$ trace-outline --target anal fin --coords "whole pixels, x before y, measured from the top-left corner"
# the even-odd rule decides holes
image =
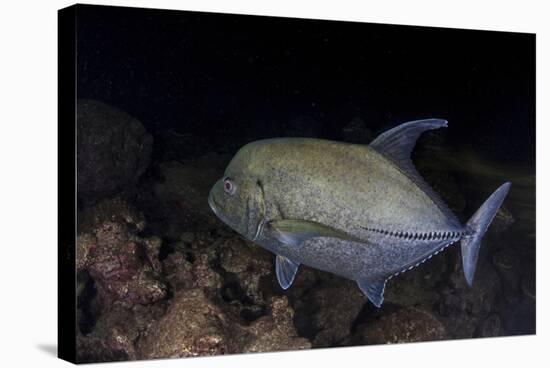
[[[362,279],[357,281],[358,286],[365,295],[376,307],[380,308],[383,302],[384,298],[383,296],[387,279],[383,278],[371,278],[367,279]]]

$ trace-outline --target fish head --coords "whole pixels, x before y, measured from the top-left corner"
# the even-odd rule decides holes
[[[209,193],[208,202],[211,209],[220,220],[246,238],[253,241],[258,237],[262,229],[265,219],[265,208],[263,188],[261,179],[257,170],[253,169],[255,168],[251,146],[244,146],[234,157],[226,169],[223,176],[214,184]]]

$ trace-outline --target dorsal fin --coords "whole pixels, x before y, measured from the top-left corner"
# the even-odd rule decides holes
[[[440,128],[447,127],[448,121],[440,119],[426,119],[424,120],[418,120],[404,123],[381,134],[369,144],[370,146],[394,161],[399,164],[410,164],[410,158],[412,150],[419,136],[425,131]]]
[[[436,205],[449,219],[455,226],[460,226],[458,219],[448,208],[437,193],[432,189],[418,173],[414,167],[411,158],[411,153],[419,136],[425,131],[440,128],[447,127],[447,121],[440,119],[426,119],[408,122],[391,129],[381,134],[371,142],[370,146],[391,161],[431,198]]]

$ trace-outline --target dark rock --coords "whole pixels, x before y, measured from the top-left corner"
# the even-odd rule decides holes
[[[274,297],[270,303],[270,314],[258,319],[248,326],[244,326],[239,323],[238,318],[230,309],[226,308],[210,299],[205,292],[199,289],[189,289],[181,292],[174,297],[165,315],[148,330],[138,342],[141,359],[182,357],[254,352],[303,349],[312,347],[306,339],[298,337],[292,323],[294,310],[288,305],[287,297]]]
[[[88,363],[108,362],[115,361],[128,361],[128,354],[123,351],[112,351],[109,347],[107,341],[101,338],[95,337],[85,337],[78,333],[76,340],[76,361],[83,364]]]
[[[313,345],[317,347],[328,347],[336,344],[347,336],[350,332],[353,323],[357,317],[367,300],[358,288],[353,284],[344,289],[340,287],[320,290],[317,294],[317,301],[320,306],[320,312],[315,316],[316,326],[319,330],[313,341]]]
[[[95,250],[97,239],[93,234],[85,233],[78,236],[77,240],[76,259],[76,266],[77,270],[81,270],[85,269],[90,261],[91,255]]]
[[[193,284],[193,264],[186,259],[184,254],[180,252],[176,252],[169,254],[163,262],[163,272],[167,281],[171,286],[173,290],[176,290],[192,288]]]
[[[442,292],[442,299],[439,305],[441,320],[445,325],[452,338],[472,338],[478,325],[488,317],[496,303],[496,299],[501,291],[501,282],[496,272],[489,262],[479,262],[477,268],[473,286],[469,287],[466,282],[463,274],[461,261],[459,258],[456,262],[455,270],[451,273],[450,282],[443,287]]]
[[[503,329],[506,334],[516,335],[523,334],[532,334],[536,332],[536,275],[533,269],[525,269],[523,273],[520,286],[521,292],[517,299],[500,306],[500,313]]]
[[[295,299],[294,306],[296,310],[296,324],[302,334],[311,338],[314,347],[324,347],[333,346],[341,341],[349,335],[353,324],[364,305],[367,301],[355,283],[344,279],[339,278],[330,283],[314,287],[306,294],[299,298]]]
[[[164,262],[167,275],[175,292],[180,288],[196,287],[208,291],[210,296],[222,297],[225,302],[232,306],[234,312],[242,317],[244,321],[250,322],[266,314],[270,292],[266,293],[262,283],[271,273],[273,258],[271,254],[231,232],[218,236],[212,236],[210,232],[197,232],[193,238],[193,243],[185,243],[181,241],[174,243],[175,251]],[[177,262],[178,267],[171,266]]]
[[[527,298],[533,301],[533,302],[536,301],[536,281],[535,272],[527,272],[522,279],[521,285],[521,289],[526,298]]]
[[[532,334],[536,333],[536,305],[535,301],[529,298],[524,298],[515,303],[509,303],[502,307],[499,313],[501,317],[502,327],[506,335],[517,335]]]
[[[184,244],[190,244],[194,242],[195,238],[195,234],[194,234],[191,232],[185,232],[181,234],[180,239]]]
[[[82,356],[77,360],[80,362],[98,362],[114,360],[136,360],[136,353],[134,343],[139,335],[135,320],[134,315],[130,310],[120,307],[116,307],[107,313],[101,315],[97,322],[93,332],[86,336],[80,336],[78,340],[80,345],[79,351]]]
[[[503,249],[493,254],[493,263],[498,270],[507,270],[505,271],[512,270],[517,271],[517,267],[519,266],[519,260],[517,254],[513,250],[507,249]]]
[[[261,287],[261,281],[262,277],[272,274],[273,264],[273,256],[263,249],[249,242],[236,237],[225,239],[220,245],[220,264],[221,268],[231,275],[231,279],[236,280],[241,291],[242,291],[247,302],[257,306],[266,306],[266,297]]]
[[[130,233],[139,232],[144,231],[145,225],[145,220],[143,214],[130,205],[125,201],[119,198],[115,198],[97,203],[94,207],[89,209],[82,214],[81,224],[78,228],[78,234],[99,232],[99,226],[104,223],[108,222],[119,223],[125,225]]]
[[[358,326],[354,342],[362,344],[379,344],[402,343],[439,340],[445,339],[449,337],[443,324],[431,313],[422,309],[408,307],[398,309],[385,314],[383,311],[381,316]]]
[[[140,359],[169,358],[226,354],[240,352],[239,346],[243,346],[244,333],[238,324],[235,317],[227,313],[209,299],[201,289],[188,289],[176,294],[171,302],[166,314],[145,333],[138,343]]]
[[[77,254],[76,258],[77,270],[86,270],[93,279],[102,305],[107,308],[114,303],[120,303],[128,307],[138,304],[150,304],[162,299],[166,296],[166,289],[164,284],[158,280],[160,268],[158,260],[158,253],[160,246],[160,238],[145,239],[138,236],[136,230],[144,228],[145,224],[141,216],[128,206],[125,202],[116,199],[102,202],[90,210],[83,221],[82,230],[77,239]]]
[[[211,260],[208,254],[203,253],[198,255],[193,264],[193,286],[204,289],[220,290],[222,286],[222,279],[220,274],[213,270],[211,264]]]
[[[102,312],[102,306],[98,297],[94,281],[87,271],[79,271],[77,274],[77,283],[79,286],[77,292],[77,331],[83,334],[87,334],[92,331],[99,316]]]
[[[147,257],[147,260],[153,269],[154,272],[158,274],[162,271],[162,266],[159,257],[160,249],[162,245],[162,240],[158,237],[154,236],[149,238],[144,239],[145,248],[144,246],[145,253]]]
[[[251,263],[255,261],[253,257],[252,250],[255,246],[253,245],[249,247],[248,243],[243,239],[239,237],[225,238],[223,241],[217,244],[220,248],[220,266],[227,272],[238,274],[247,271],[251,267]]]
[[[512,213],[506,205],[502,205],[498,210],[491,224],[492,230],[496,233],[502,233],[512,225],[515,221]]]
[[[164,312],[164,307],[159,305],[152,307],[147,307],[139,305],[131,309],[126,308],[119,306],[115,306],[111,309],[100,316],[92,332],[86,335],[79,333],[77,335],[77,362],[84,363],[113,361],[126,360],[134,360],[138,358],[138,353],[136,349],[136,343],[139,337],[150,325],[155,319],[160,317]]]
[[[79,100],[77,107],[77,180],[78,196],[89,199],[96,199],[106,196],[115,194],[135,184],[137,180],[149,165],[153,140],[141,123],[121,110],[98,101],[88,100]]]
[[[316,288],[325,285],[334,284],[336,279],[336,284],[340,283],[346,283],[347,281],[340,278],[329,273],[318,270],[304,265],[300,267],[295,277],[295,279],[290,289],[285,291],[292,303],[294,305]],[[282,290],[276,278],[276,275],[273,275],[272,288],[278,290]]]
[[[517,301],[519,297],[518,293],[520,281],[518,277],[520,273],[520,261],[516,252],[511,249],[505,248],[498,251],[493,255],[492,260],[498,274],[502,281],[503,297],[509,302]]]
[[[235,307],[235,312],[241,314],[246,320],[253,320],[264,314],[268,304],[261,282],[264,277],[271,274],[273,255],[232,233],[214,239],[208,232],[200,232],[193,235],[191,243],[178,242],[174,243],[175,251],[163,261],[165,275],[175,292],[181,289],[192,288],[199,288],[209,291],[210,295],[215,295],[223,297],[225,301]]]
[[[490,314],[481,324],[478,333],[475,333],[476,337],[496,337],[502,335],[501,322],[500,317],[496,314]]]
[[[184,244],[174,252],[168,255],[162,263],[166,278],[174,291],[174,297],[165,316],[151,327],[140,341],[139,348],[142,358],[174,357],[262,351],[288,350],[311,347],[307,340],[298,337],[293,325],[294,312],[285,297],[276,297],[268,301],[261,290],[260,279],[271,273],[272,257],[266,252],[235,236],[223,237],[213,241],[202,233],[196,233],[191,244]],[[239,289],[236,295],[224,295],[224,299],[220,298],[229,282]],[[243,317],[243,311],[257,315],[250,321]]]
[[[311,343],[306,339],[298,336],[293,324],[294,311],[290,306],[286,297],[274,297],[271,301],[271,311],[270,315],[260,318],[244,329],[253,336],[248,341],[241,351],[246,353],[251,352],[263,352],[306,349],[311,348]]]

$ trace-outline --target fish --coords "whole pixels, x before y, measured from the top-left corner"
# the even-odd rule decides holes
[[[209,207],[220,220],[245,238],[275,254],[275,275],[281,287],[286,290],[292,285],[301,264],[355,281],[362,292],[377,307],[381,307],[387,282],[394,276],[418,266],[452,244],[460,243],[464,276],[468,285],[472,286],[482,238],[511,187],[509,180],[497,188],[465,224],[461,223],[439,196],[417,172],[411,159],[411,153],[419,136],[425,131],[448,127],[448,121],[434,118],[406,122],[382,133],[369,144],[354,144],[314,138],[272,138],[255,141],[242,146],[229,163],[223,175],[211,188],[208,198]]]

